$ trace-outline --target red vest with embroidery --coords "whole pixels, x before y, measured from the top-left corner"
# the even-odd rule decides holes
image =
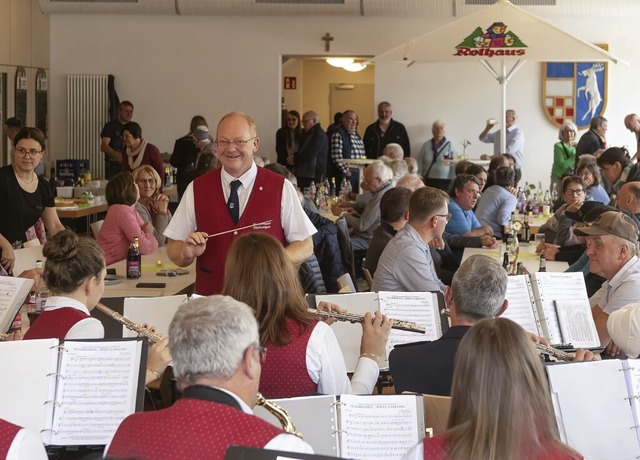
[[[112,457],[156,460],[195,459],[222,460],[229,445],[236,445],[262,448],[273,438],[285,432],[255,416],[245,413],[240,410],[224,404],[201,400],[183,398],[167,409],[133,414],[123,421],[115,434],[107,454]]]
[[[67,307],[51,310],[46,310],[41,313],[37,321],[27,331],[24,336],[23,340],[32,339],[36,339],[55,338],[63,340],[71,328],[78,322],[91,316],[74,308]]]
[[[0,459],[5,459],[12,444],[15,438],[18,433],[22,428],[19,426],[13,424],[2,419],[0,419]]]
[[[242,229],[210,238],[204,253],[197,258],[195,293],[202,295],[218,294],[222,291],[224,274],[224,265],[230,247],[234,240],[247,232],[261,231],[272,235],[284,245],[285,237],[281,221],[281,202],[284,177],[259,167],[251,194],[237,224],[234,224],[230,216],[224,196],[221,181],[221,170],[214,170],[194,180],[194,191],[195,213],[197,217],[197,230],[206,232],[210,235],[270,220],[271,224],[263,227]]]
[[[259,390],[266,399],[285,398],[306,395],[317,392],[317,384],[310,378],[306,364],[306,351],[310,336],[318,322],[311,323],[306,331],[301,329],[301,324],[287,318],[286,324],[287,330],[292,340],[289,344],[282,346],[275,346],[270,343],[266,344],[267,352],[265,362],[262,367]]]

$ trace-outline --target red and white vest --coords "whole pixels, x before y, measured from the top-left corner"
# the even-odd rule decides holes
[[[36,339],[55,338],[63,340],[68,332],[75,324],[84,319],[92,317],[85,313],[74,308],[67,307],[51,310],[46,310],[41,313],[38,319],[27,331],[24,336],[23,340],[32,339]]]
[[[195,399],[183,398],[167,409],[134,414],[128,417],[120,424],[107,453],[109,457],[157,460],[196,459],[223,460],[228,446],[233,445],[263,448],[271,439],[285,432],[261,419],[225,404]]]
[[[306,364],[306,352],[309,339],[316,325],[317,321],[308,326],[307,330],[303,330],[301,324],[291,319],[286,319],[286,328],[292,340],[289,344],[282,346],[275,346],[269,343],[266,345],[267,351],[265,362],[262,366],[259,389],[261,394],[268,399],[293,397],[317,393],[317,384],[310,378]]]
[[[2,419],[0,419],[0,459],[5,459],[14,440],[19,431],[22,429],[21,427],[13,424]]]
[[[198,231],[203,231],[210,235],[270,220],[271,224],[262,228],[248,228],[213,237],[209,240],[204,253],[197,258],[195,293],[202,295],[218,294],[222,291],[224,276],[224,266],[229,249],[234,240],[248,232],[261,231],[272,235],[284,245],[286,241],[281,221],[281,202],[284,177],[259,167],[251,194],[237,224],[233,223],[228,211],[221,184],[221,170],[214,170],[194,180],[194,191],[195,213],[197,217]]]

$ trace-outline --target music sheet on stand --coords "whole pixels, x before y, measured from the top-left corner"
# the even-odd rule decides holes
[[[533,310],[535,307],[532,303],[527,282],[526,275],[519,275],[517,276],[509,276],[507,285],[506,298],[508,301],[508,307],[501,317],[510,319],[518,324],[528,332],[537,335],[541,335]]]
[[[442,335],[440,321],[439,306],[434,295],[429,292],[417,292],[413,293],[405,292],[381,292],[378,295],[379,308],[382,313],[393,319],[414,322],[427,330],[425,334],[392,329],[386,346],[387,357],[395,345],[422,341],[436,340]]]
[[[140,371],[140,341],[90,342],[65,341],[63,356],[59,372],[61,374],[56,399],[57,403],[53,426],[53,434],[50,443],[56,445],[104,445],[110,440],[123,419],[135,411],[137,383]]]
[[[419,441],[417,419],[416,398],[403,395],[368,396],[340,395],[341,427],[342,432],[340,456],[344,458],[359,459],[381,459],[388,460],[399,459]]]

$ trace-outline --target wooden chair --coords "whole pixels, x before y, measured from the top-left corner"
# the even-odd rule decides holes
[[[450,410],[451,400],[451,396],[446,396],[423,394],[425,425],[426,428],[432,428],[434,436],[442,433],[446,431]]]
[[[92,233],[94,238],[97,239],[99,233],[104,221],[103,219],[102,219],[90,224]]]
[[[372,276],[370,272],[367,268],[363,267],[362,268],[364,276],[369,288],[369,292],[371,290],[373,282]]]
[[[337,283],[339,288],[339,293],[353,293],[357,292],[354,284],[350,274],[349,273],[345,273],[337,279]]]

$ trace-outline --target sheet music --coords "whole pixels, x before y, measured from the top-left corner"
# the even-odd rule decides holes
[[[408,395],[362,396],[349,395],[341,395],[340,400],[341,427],[342,431],[340,456],[344,458],[361,459],[383,459],[388,460],[399,459],[419,441],[418,416],[416,405],[417,397]]]
[[[172,296],[135,298],[128,297],[124,299],[123,315],[135,323],[140,324],[146,323],[150,326],[155,326],[157,332],[164,336],[168,335],[169,326],[177,310],[182,304],[188,300],[187,295],[176,295]],[[123,337],[137,337],[137,333],[128,329],[123,324]]]
[[[529,288],[527,282],[527,275],[520,275],[516,276],[509,276],[507,285],[506,298],[508,301],[508,306],[504,313],[502,313],[501,317],[510,319],[518,324],[528,332],[537,335],[541,335],[541,331],[538,326],[533,310],[535,307],[530,297]]]
[[[58,445],[105,445],[112,437],[122,420],[135,411],[136,397],[140,368],[141,342],[132,340],[107,342],[99,341],[84,342],[80,341],[65,341],[59,374],[58,386],[51,444]]]
[[[590,308],[583,275],[581,272],[556,273],[554,272],[540,272],[532,274],[534,289],[540,298],[536,298],[536,304],[542,308],[541,317],[543,332],[546,325],[548,335],[547,338],[553,344],[562,343],[562,336],[558,320],[558,315],[555,308],[555,301],[565,301],[572,302],[577,305],[584,304],[584,308],[588,309],[590,314]],[[592,346],[598,346],[598,343]]]
[[[591,311],[590,307],[585,308],[584,302],[566,301],[559,301],[555,301],[555,306],[558,317],[559,325],[562,335],[562,341],[565,343],[570,343],[576,348],[598,347],[600,342]]]
[[[426,329],[426,333],[422,334],[392,329],[386,347],[387,357],[395,345],[419,341],[436,340],[442,336],[439,308],[436,297],[432,293],[426,292],[381,292],[378,295],[379,310],[388,317],[394,319],[414,322]]]
[[[32,279],[4,276],[0,276],[0,332],[5,333],[9,329],[10,325],[27,295],[34,282]]]

